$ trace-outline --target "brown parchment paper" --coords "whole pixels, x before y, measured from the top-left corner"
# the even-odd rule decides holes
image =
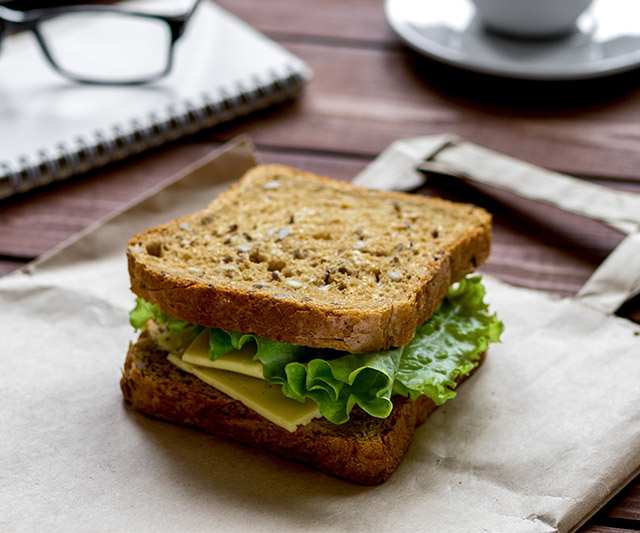
[[[141,416],[124,405],[118,384],[127,346],[134,337],[127,316],[134,300],[128,289],[124,245],[138,231],[203,206],[254,162],[245,141],[188,170],[178,181],[63,247],[28,271],[0,278],[0,400],[0,531],[453,531],[549,532],[571,530],[634,475],[640,462],[640,327],[570,300],[561,300],[542,293],[513,287],[485,276],[489,301],[507,326],[502,345],[492,346],[484,367],[459,389],[458,396],[436,411],[418,430],[407,456],[387,483],[378,487],[360,487],[231,442]]]

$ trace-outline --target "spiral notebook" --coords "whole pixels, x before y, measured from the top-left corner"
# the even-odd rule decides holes
[[[207,0],[200,3],[184,34],[176,44],[173,68],[169,76],[154,83],[140,86],[91,86],[78,84],[64,79],[47,64],[32,34],[18,34],[5,40],[0,58],[0,199],[76,175],[251,113],[297,96],[311,76],[311,71],[302,60],[211,1]]]

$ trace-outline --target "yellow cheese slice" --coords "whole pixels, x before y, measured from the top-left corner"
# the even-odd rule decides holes
[[[216,368],[254,377],[263,379],[262,364],[260,361],[254,361],[255,347],[255,343],[248,343],[240,350],[233,350],[213,361],[209,359],[209,330],[205,329],[192,343],[182,355],[182,360],[187,363],[201,367],[205,367]]]
[[[272,384],[260,379],[224,370],[195,366],[173,355],[167,357],[171,362],[184,371],[192,374],[203,381],[239,401],[265,418],[291,432],[295,431],[298,425],[305,425],[313,419],[321,416],[317,404],[309,398],[303,403],[284,396],[281,391],[281,386]]]

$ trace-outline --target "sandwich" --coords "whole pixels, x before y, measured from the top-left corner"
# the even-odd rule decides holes
[[[488,309],[480,276],[471,274],[489,255],[491,215],[479,207],[416,195],[370,190],[282,166],[268,165],[254,167],[239,181],[202,210],[151,229],[130,239],[127,249],[131,288],[137,299],[130,323],[142,333],[129,349],[120,384],[126,401],[135,409],[150,416],[213,433],[360,484],[371,485],[386,481],[404,457],[416,429],[438,405],[455,397],[457,386],[475,372],[484,360],[489,343],[499,341],[503,325]]]

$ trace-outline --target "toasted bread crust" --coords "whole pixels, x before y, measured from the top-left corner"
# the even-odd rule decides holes
[[[159,307],[170,316],[207,326],[254,334],[280,341],[313,347],[333,348],[354,353],[366,353],[403,345],[410,341],[417,327],[432,315],[452,283],[459,280],[483,262],[489,255],[491,217],[486,211],[470,205],[400,193],[373,191],[280,166],[258,166],[204,210],[150,230],[131,239],[127,252],[131,286],[134,293]],[[312,222],[287,239],[258,232],[261,246],[269,246],[270,254],[282,262],[283,253],[299,271],[302,282],[283,277],[290,274],[271,265],[270,255],[251,259],[248,249],[258,247],[256,233],[251,237],[247,232],[264,222],[263,205],[254,198],[264,192],[282,204],[276,218],[293,202],[298,210],[313,210],[316,192],[321,190],[332,207],[325,207],[323,211],[335,210],[332,225],[325,223],[327,238],[323,241],[309,237]],[[378,249],[364,249],[370,270],[352,264],[365,254],[349,248],[348,233],[354,230],[340,222],[347,210],[340,202],[347,203],[352,216],[362,215],[361,231],[367,235],[366,243],[377,242]],[[209,247],[218,246],[219,252],[208,254],[206,264],[195,265],[175,243],[201,239],[197,253],[204,253],[203,225],[211,220],[220,227],[224,224],[234,229],[224,236],[217,228],[205,236]],[[241,232],[249,239],[227,253],[232,237]],[[266,188],[276,180],[282,184],[284,199]],[[261,268],[274,278],[269,282],[250,278]],[[325,247],[309,259],[299,257],[319,244]],[[348,262],[352,270],[340,278],[339,261]],[[375,234],[393,225],[404,224],[396,233]],[[319,288],[324,271],[328,280],[334,276],[337,282]],[[242,271],[231,281],[226,276],[237,266]],[[373,271],[377,281],[366,286],[360,279],[371,277]],[[290,198],[305,187],[310,191],[307,196]],[[245,216],[248,222],[236,224],[234,216]],[[328,256],[336,257],[335,264],[324,264]],[[401,283],[388,277],[404,275]],[[174,248],[162,253],[170,240]],[[413,213],[412,218],[403,218],[405,212]],[[372,223],[372,213],[381,219]],[[359,201],[369,209],[359,208]]]
[[[352,411],[350,421],[341,425],[335,425],[323,418],[316,419],[292,433],[272,423],[234,399],[177,368],[166,359],[167,352],[159,348],[149,330],[144,330],[136,343],[130,346],[122,374],[121,387],[125,398],[137,411],[177,424],[191,426],[257,448],[269,451],[283,458],[313,467],[321,471],[359,484],[372,485],[386,481],[395,469],[408,449],[416,427],[423,422],[436,407],[432,401],[423,396],[415,402],[403,397],[393,397],[394,409],[387,419],[373,418],[357,408]]]

